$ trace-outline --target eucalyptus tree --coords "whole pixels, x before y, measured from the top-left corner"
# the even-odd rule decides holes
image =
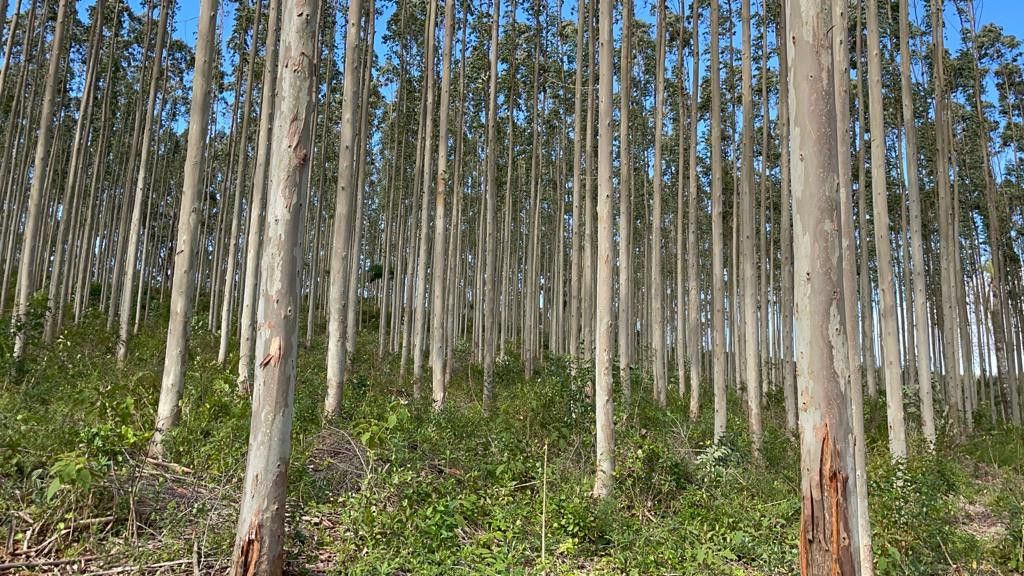
[[[57,18],[49,53],[45,83],[39,117],[39,126],[36,141],[26,218],[23,230],[14,315],[14,343],[13,358],[17,361],[22,360],[26,346],[26,323],[29,304],[35,289],[38,245],[36,240],[45,208],[44,186],[50,152],[50,144],[53,133],[52,125],[55,120],[55,105],[57,84],[61,66],[64,60],[64,45],[70,0],[59,0]]]
[[[348,260],[351,256],[352,213],[356,168],[356,135],[358,119],[356,114],[359,104],[356,100],[359,93],[359,60],[357,55],[359,43],[362,8],[362,0],[352,0],[349,4],[345,48],[344,82],[342,95],[341,132],[339,140],[338,171],[330,264],[330,285],[328,299],[327,388],[324,412],[329,417],[336,417],[340,410],[345,377],[346,331],[346,299]]]
[[[496,238],[497,170],[496,158],[497,154],[497,109],[498,47],[500,11],[500,0],[492,0],[492,13],[490,27],[489,66],[486,128],[485,207],[485,267],[483,283],[483,309],[481,318],[483,326],[483,406],[488,410],[493,400],[494,388],[494,373],[496,328],[493,316],[496,310],[497,295],[496,262],[497,253]]]
[[[751,34],[752,21],[750,0],[742,0],[741,11],[743,48],[742,53],[742,84],[743,122],[741,167],[742,171],[742,269],[740,273],[742,281],[743,314],[746,325],[744,331],[745,375],[748,417],[754,457],[760,460],[762,437],[760,362],[758,348],[757,278],[755,269],[754,230],[756,225],[754,219],[754,178],[753,155],[754,115],[752,89],[752,57]]]
[[[263,0],[255,0],[255,15],[252,21],[252,32],[246,66],[244,102],[242,106],[242,121],[238,138],[234,180],[231,219],[226,256],[227,260],[223,286],[224,294],[221,304],[220,339],[217,360],[222,366],[227,360],[229,337],[233,332],[231,323],[237,263],[237,247],[239,235],[241,201],[244,191],[248,190],[249,184],[247,180],[249,129],[254,89],[254,76],[257,46],[257,38],[262,12]],[[242,269],[243,276],[246,271]]]
[[[197,254],[198,230],[201,218],[199,202],[203,181],[202,165],[206,152],[208,131],[211,113],[211,85],[215,56],[215,34],[218,0],[201,0],[196,45],[186,153],[182,183],[182,192],[178,216],[168,326],[163,373],[154,432],[150,446],[150,456],[161,458],[164,452],[163,439],[166,432],[177,424],[187,364],[189,335],[193,309],[193,293],[196,287],[195,268]]]
[[[154,112],[167,31],[167,23],[173,0],[162,0],[148,94],[144,112],[144,125],[141,137],[139,163],[132,204],[130,224],[127,231],[123,284],[120,290],[119,322],[119,332],[117,348],[117,357],[119,365],[123,366],[127,358],[129,331],[134,281],[137,267],[138,250],[142,213],[142,205],[150,173],[150,156],[154,147],[152,143],[153,136]]]
[[[630,137],[630,119],[632,95],[633,61],[633,23],[634,17],[633,0],[622,0],[622,41],[620,63],[620,76],[619,167],[619,223],[620,227],[618,264],[619,293],[618,300],[618,344],[620,379],[625,403],[629,405],[631,396],[631,372],[633,361],[633,349],[634,327],[632,320],[633,310],[633,258],[632,237],[634,220],[632,202],[632,167]]]
[[[256,291],[258,285],[263,217],[267,181],[269,176],[269,158],[277,84],[277,65],[280,24],[280,0],[270,0],[268,8],[268,23],[265,43],[264,66],[261,93],[259,132],[257,139],[255,166],[253,176],[253,189],[249,209],[249,220],[247,234],[244,282],[241,305],[239,357],[237,386],[240,392],[245,394],[249,392],[252,367],[252,356],[254,343]]]
[[[612,100],[613,50],[613,0],[599,0],[599,118],[599,128],[597,162],[598,177],[597,212],[597,272],[598,278],[595,297],[595,380],[594,399],[595,403],[597,467],[593,495],[602,499],[611,493],[614,480],[614,453],[615,449],[612,388],[613,378],[612,369],[614,349],[613,340],[613,266],[612,253],[614,248],[612,195],[613,191],[612,176],[612,118],[614,105]],[[660,0],[663,12],[664,0]]]
[[[653,202],[651,226],[650,267],[647,289],[650,293],[651,305],[651,320],[650,325],[653,355],[651,360],[653,364],[653,392],[655,402],[663,408],[667,402],[667,380],[664,326],[665,317],[662,301],[664,291],[661,264],[661,246],[663,175],[662,141],[665,92],[665,23],[666,17],[665,0],[658,0],[657,8],[655,89],[654,128],[654,142],[653,191]],[[601,87],[610,79],[610,74],[601,77]]]
[[[853,482],[849,481],[854,469],[853,436],[844,381],[848,379],[845,327],[842,321],[841,259],[840,240],[834,231],[840,228],[839,211],[834,71],[831,50],[832,19],[828,5],[817,0],[793,0],[788,3],[786,29],[794,53],[788,60],[788,81],[794,93],[789,100],[792,150],[790,168],[793,180],[795,316],[799,403],[802,508],[799,543],[801,575],[860,575],[855,522],[860,512]]]
[[[710,81],[711,98],[710,139],[712,173],[711,177],[712,197],[711,209],[712,279],[712,336],[714,415],[714,441],[719,442],[725,434],[727,413],[726,394],[726,355],[724,303],[723,253],[722,144],[721,105],[721,78],[719,44],[719,0],[711,0]]]
[[[910,219],[912,280],[913,284],[913,302],[916,354],[916,366],[919,389],[922,431],[929,449],[935,449],[936,431],[930,365],[931,353],[928,333],[929,323],[927,304],[922,221],[922,213],[918,157],[917,130],[914,111],[913,88],[911,79],[910,22],[908,0],[900,0],[900,60],[901,100],[903,119],[903,130],[907,168],[907,189]]]
[[[692,82],[689,107],[688,196],[687,262],[688,268],[688,319],[690,362],[689,384],[690,388],[689,417],[693,421],[699,416],[700,402],[701,357],[700,286],[697,252],[698,201],[699,185],[697,173],[698,121],[698,104],[700,96],[700,37],[699,33],[700,13],[699,0],[693,0],[691,12],[692,24],[691,36],[692,48]]]
[[[886,157],[886,145],[882,93],[882,67],[878,10],[878,0],[868,0],[867,7],[868,41],[868,76],[871,144],[871,180],[873,196],[873,219],[879,290],[881,298],[880,316],[882,327],[882,350],[890,452],[894,460],[905,459],[907,455],[900,347],[898,332],[898,313],[895,292],[888,204]]]
[[[448,135],[448,121],[451,86],[451,66],[455,19],[455,0],[445,0],[443,53],[442,57],[438,149],[437,159],[438,165],[435,185],[435,212],[431,288],[430,356],[432,388],[432,399],[435,410],[443,407],[445,396],[445,359],[444,355],[445,335],[445,300],[446,292],[444,287],[445,259],[445,211],[447,179]],[[453,219],[452,234],[456,233],[456,224]]]
[[[250,430],[245,477],[230,573],[234,576],[283,573],[284,565],[285,509],[296,374],[296,358],[298,339],[299,264],[301,260],[301,223],[308,182],[307,164],[315,121],[313,110],[317,81],[313,59],[316,41],[316,0],[282,0],[281,44],[274,132],[285,136],[273,142],[270,157],[270,180],[268,189],[257,320],[256,357],[261,359],[255,372]]]

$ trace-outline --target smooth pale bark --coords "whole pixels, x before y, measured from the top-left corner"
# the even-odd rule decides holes
[[[925,268],[923,253],[922,215],[920,194],[917,137],[913,100],[913,87],[911,79],[911,54],[909,44],[910,31],[908,0],[900,0],[900,26],[901,96],[906,156],[911,243],[910,247],[913,289],[913,304],[916,352],[916,366],[921,406],[922,431],[929,449],[934,450],[936,439],[936,431],[932,385],[929,365],[931,354],[928,333],[929,320],[927,308]]]
[[[795,310],[801,464],[802,509],[799,542],[801,575],[851,576],[859,574],[855,535],[851,531],[859,513],[854,483],[849,480],[854,468],[853,434],[849,419],[849,404],[843,389],[848,376],[845,327],[842,320],[841,261],[839,226],[838,174],[830,10],[820,0],[790,0],[787,12],[787,37],[791,39],[793,56],[788,62],[788,79],[793,92],[790,102],[794,226]]]
[[[268,8],[268,19],[261,102],[252,198],[250,203],[248,228],[246,244],[245,277],[242,296],[239,358],[237,387],[240,393],[245,395],[249,394],[255,330],[254,321],[257,288],[259,279],[259,265],[266,186],[269,175],[269,159],[277,84],[278,43],[280,26],[280,0],[270,0]]]
[[[245,178],[248,159],[249,128],[254,88],[254,75],[257,41],[256,35],[262,15],[262,0],[255,0],[256,8],[248,58],[245,82],[246,88],[245,102],[242,107],[242,119],[235,170],[234,194],[230,229],[226,256],[227,260],[224,281],[224,296],[221,303],[220,336],[217,363],[222,365],[227,361],[229,337],[231,333],[231,321],[236,272],[238,258],[236,258],[240,221],[241,198],[248,189]],[[241,274],[245,275],[245,269],[241,269]]]
[[[722,188],[721,79],[719,45],[719,0],[711,0],[711,56],[710,60],[711,74],[711,130],[712,196],[711,214],[712,218],[711,240],[712,244],[712,340],[714,408],[714,441],[719,443],[726,431],[726,345],[725,338],[723,256],[723,211]]]
[[[849,382],[847,393],[850,399],[850,418],[854,439],[855,482],[858,508],[861,512],[856,519],[858,546],[862,575],[874,574],[873,563],[872,533],[868,515],[866,452],[863,407],[863,389],[861,384],[857,330],[858,322],[855,297],[857,293],[852,204],[851,134],[849,104],[849,54],[847,34],[833,33],[833,57],[836,112],[837,157],[841,242],[843,313],[846,329]],[[834,31],[848,31],[847,0],[832,0],[832,19]]]
[[[430,356],[433,405],[436,411],[443,407],[446,392],[444,356],[445,340],[445,303],[446,291],[444,287],[445,259],[445,211],[447,180],[448,134],[448,121],[450,97],[452,47],[454,34],[455,18],[455,0],[445,0],[444,35],[442,55],[438,150],[438,165],[435,183],[435,212],[431,288]],[[453,234],[457,234],[457,222],[453,221],[452,228]]]
[[[874,228],[879,290],[881,298],[880,317],[882,332],[883,371],[885,384],[890,453],[894,460],[906,459],[907,450],[902,385],[901,357],[897,323],[898,309],[895,292],[887,193],[886,148],[882,93],[882,72],[880,37],[878,23],[878,0],[868,0],[867,16],[868,28],[868,76],[871,142],[871,164]]]
[[[632,56],[633,0],[623,0],[622,42],[620,64],[620,112],[619,135],[620,146],[619,203],[619,257],[618,342],[620,378],[624,404],[629,405],[631,400],[631,374],[633,359],[633,335],[634,327],[632,321],[633,308],[632,243],[633,213],[632,202],[632,165],[629,139],[633,67]]]
[[[299,305],[298,267],[302,259],[300,237],[308,174],[307,167],[315,122],[313,107],[317,80],[314,65],[316,0],[283,0],[278,91],[276,105],[274,133],[278,135],[271,148],[265,242],[261,265],[261,284],[257,318],[256,357],[261,359],[255,372],[247,463],[231,572],[233,576],[282,574],[284,565],[285,508],[294,398]]]
[[[359,288],[358,290],[359,273],[361,268],[360,253],[362,246],[364,220],[363,213],[367,174],[366,164],[370,151],[367,139],[369,120],[371,113],[369,105],[360,107],[359,148],[355,205],[355,227],[352,237],[352,255],[350,259],[346,311],[346,340],[345,369],[346,373],[351,372],[356,343],[356,335],[360,320],[361,308],[358,304]],[[370,102],[371,75],[373,64],[373,41],[366,42],[366,38],[374,38],[375,18],[369,17],[367,21],[363,50],[363,62],[360,101],[366,103]],[[375,0],[368,0],[367,15],[375,14]]]
[[[351,248],[353,191],[356,170],[355,166],[357,118],[356,113],[358,104],[356,100],[359,93],[359,61],[358,54],[362,8],[362,0],[350,0],[348,13],[345,49],[344,83],[342,96],[341,131],[339,139],[338,171],[330,263],[330,273],[328,303],[327,386],[324,413],[331,418],[336,417],[340,411],[345,377],[346,349],[346,298],[348,263]]]
[[[62,278],[69,278],[72,272],[71,268],[65,269],[64,259],[67,253],[75,247],[69,243],[65,248],[65,238],[75,238],[71,228],[75,223],[77,211],[68,207],[73,201],[77,207],[79,192],[79,177],[83,148],[83,138],[87,138],[87,134],[91,117],[93,95],[101,42],[102,26],[103,0],[98,0],[94,13],[93,29],[90,36],[89,50],[86,68],[86,78],[81,97],[63,194],[61,215],[52,267],[52,276],[48,292],[46,318],[44,328],[44,340],[51,344],[56,332],[60,329],[65,295]]]
[[[598,177],[597,240],[597,270],[595,338],[595,401],[597,466],[593,496],[600,498],[607,497],[611,492],[614,480],[614,431],[612,389],[613,382],[612,363],[614,351],[613,332],[613,251],[614,247],[612,193],[612,126],[613,104],[612,98],[613,52],[613,0],[600,0],[599,19],[600,80],[599,85],[599,128],[597,162]]]
[[[663,283],[661,263],[662,196],[663,192],[662,142],[664,107],[665,75],[665,0],[658,0],[657,22],[654,123],[653,205],[652,211],[650,256],[651,262],[648,281],[648,288],[651,300],[651,319],[650,326],[652,343],[653,393],[654,400],[661,408],[667,405],[667,380],[664,326],[665,318],[662,301],[663,295]],[[601,76],[602,87],[610,76]]]
[[[790,130],[789,107],[789,83],[787,74],[789,45],[786,27],[786,17],[783,13],[776,30],[779,66],[781,72],[779,80],[778,111],[780,159],[780,196],[781,228],[780,232],[781,264],[781,287],[780,302],[782,383],[783,387],[787,430],[793,431],[797,430],[797,404],[795,374],[795,364],[793,360],[793,316],[794,294],[792,222],[790,174]]]
[[[1007,300],[1005,255],[1003,246],[1007,236],[1004,230],[1005,200],[997,189],[997,184],[991,167],[989,133],[987,129],[983,132],[980,147],[985,178],[985,202],[987,215],[988,239],[991,262],[991,286],[993,301],[990,313],[993,329],[998,386],[1009,406],[1010,421],[1015,425],[1021,425],[1020,403],[1014,398],[1018,395],[1017,384],[1014,380],[1014,341],[1013,315]],[[971,52],[973,68],[973,96],[974,112],[980,125],[985,125],[989,122],[985,115],[982,100],[984,78],[978,62],[978,43],[974,0],[968,0],[965,7],[968,24],[971,32]],[[970,426],[969,410],[968,413],[966,425]],[[963,321],[968,322],[965,314]],[[963,277],[957,273],[956,278]],[[966,331],[961,327],[962,334]]]
[[[954,283],[961,280],[954,277],[953,260],[959,248],[957,237],[952,225],[952,203],[949,176],[949,144],[946,130],[939,128],[936,132],[936,193],[938,197],[939,254],[941,309],[941,347],[946,389],[947,417],[955,435],[959,433],[961,405],[960,401],[958,345],[957,332],[960,320],[955,302]],[[945,54],[943,32],[944,19],[942,10],[944,2],[932,6],[931,13],[933,40],[933,54],[942,57],[933,57],[933,79],[935,106],[935,126],[946,126],[947,106],[944,65]]]
[[[483,407],[488,410],[493,401],[494,389],[493,373],[494,369],[496,328],[494,318],[496,306],[498,284],[495,277],[497,252],[496,239],[497,168],[496,159],[498,147],[496,130],[497,120],[498,39],[499,35],[500,2],[492,0],[493,8],[491,25],[486,136],[486,176],[485,251],[484,304],[481,316],[483,327]]]
[[[431,210],[430,193],[432,181],[433,150],[435,69],[434,65],[436,16],[437,10],[436,2],[429,2],[427,6],[427,20],[425,32],[425,79],[424,102],[425,126],[419,137],[423,139],[422,174],[419,179],[422,185],[420,215],[413,297],[413,326],[411,351],[413,355],[413,397],[418,398],[421,394],[423,371],[423,350],[425,339],[426,313],[426,276]]]
[[[569,338],[568,347],[569,354],[575,358],[579,355],[581,311],[580,307],[582,270],[582,233],[581,226],[583,214],[581,169],[583,113],[583,79],[584,31],[584,0],[578,0],[577,7],[575,69],[573,140],[572,212],[570,228],[571,239],[570,252]]]
[[[182,193],[177,226],[167,339],[160,395],[154,431],[150,447],[150,455],[159,459],[163,454],[163,436],[177,423],[187,364],[188,343],[196,279],[195,272],[197,233],[202,216],[199,204],[203,175],[202,167],[205,154],[211,107],[210,84],[214,67],[215,47],[214,43],[218,0],[203,0],[200,6],[198,32],[187,144],[182,183]]]
[[[143,201],[149,176],[149,159],[154,147],[152,141],[154,114],[163,56],[163,51],[167,29],[167,21],[171,0],[163,0],[161,4],[156,43],[148,96],[146,105],[144,126],[140,143],[139,164],[131,213],[131,218],[127,233],[127,246],[123,271],[124,276],[120,294],[119,321],[119,335],[117,345],[117,358],[119,366],[123,366],[127,358],[127,351],[132,301],[132,290],[136,273]]]
[[[754,460],[761,460],[762,429],[760,367],[758,335],[757,284],[754,239],[755,230],[754,211],[754,196],[753,137],[754,133],[752,83],[751,7],[750,0],[742,0],[741,9],[743,51],[742,56],[742,92],[743,120],[741,174],[742,186],[742,251],[741,264],[744,348],[748,420]]]
[[[874,339],[874,311],[869,269],[869,244],[870,236],[868,232],[866,198],[866,151],[867,143],[865,113],[866,106],[863,94],[863,80],[864,76],[862,11],[858,10],[855,49],[857,63],[857,75],[856,98],[858,114],[857,124],[859,132],[859,137],[857,153],[858,177],[857,189],[858,203],[859,252],[861,257],[859,263],[861,350],[863,354],[863,370],[866,374],[868,394],[873,398],[877,397],[876,370]]]
[[[688,277],[688,320],[690,361],[689,382],[690,387],[689,416],[692,421],[699,417],[700,403],[700,393],[701,361],[700,283],[697,252],[697,240],[698,202],[699,185],[697,173],[698,111],[700,87],[700,64],[699,7],[698,0],[694,0],[692,6],[692,82],[689,109],[689,123],[688,212],[689,216],[687,233]]]
[[[24,355],[27,336],[25,322],[29,304],[36,286],[36,259],[39,246],[36,241],[44,208],[44,188],[46,169],[51,151],[50,144],[53,132],[51,125],[55,118],[55,96],[60,68],[64,58],[64,39],[66,34],[68,5],[73,0],[60,0],[54,32],[48,59],[48,64],[33,163],[31,184],[28,200],[28,209],[23,232],[13,325],[15,337],[13,356],[16,361],[20,361]]]

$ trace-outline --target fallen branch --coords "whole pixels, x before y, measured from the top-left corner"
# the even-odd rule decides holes
[[[193,559],[187,559],[183,560],[171,561],[145,565],[138,565],[117,567],[105,570],[86,573],[82,576],[104,576],[128,572],[133,572],[183,565],[192,563]]]
[[[84,556],[77,558],[69,559],[51,560],[25,561],[0,564],[0,572],[22,568],[32,568],[48,566],[53,566],[71,564],[79,562],[89,561],[98,558],[98,556]]]
[[[194,470],[174,463],[148,457],[146,457],[145,461],[152,465],[165,468],[177,474],[192,474]]]

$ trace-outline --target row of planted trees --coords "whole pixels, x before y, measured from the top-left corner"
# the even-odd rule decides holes
[[[892,458],[908,456],[908,439],[921,435],[923,449],[970,432],[978,417],[1020,425],[1020,379],[1024,372],[1023,165],[1024,80],[1019,42],[994,25],[981,25],[975,3],[894,1],[649,3],[439,2],[241,2],[233,7],[201,0],[194,51],[172,33],[181,23],[172,0],[148,1],[139,14],[123,1],[18,0],[5,24],[0,90],[3,283],[0,305],[12,313],[15,358],[24,357],[35,338],[54,339],[63,324],[96,312],[119,331],[118,361],[129,359],[133,331],[169,305],[167,348],[152,453],[158,458],[179,416],[191,329],[219,332],[219,362],[237,368],[239,392],[252,395],[254,416],[235,563],[238,574],[280,569],[295,357],[320,331],[327,333],[325,415],[337,417],[358,328],[376,326],[378,356],[395,355],[414,395],[443,408],[459,342],[483,368],[482,406],[497,402],[495,359],[518,354],[528,378],[548,353],[572,355],[596,402],[597,497],[610,493],[614,477],[614,387],[624,403],[642,392],[664,407],[674,384],[692,416],[713,409],[715,442],[725,436],[727,395],[743,398],[754,457],[760,454],[763,406],[782,401],[788,428],[801,431],[807,571],[827,557],[842,557],[862,574],[871,570],[862,398],[884,394]],[[835,506],[845,504],[850,545],[830,540]],[[944,45],[956,30],[955,53]]]

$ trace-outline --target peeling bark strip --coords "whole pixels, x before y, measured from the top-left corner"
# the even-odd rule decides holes
[[[826,422],[821,438],[819,460],[816,477],[812,480],[810,494],[804,494],[804,503],[801,521],[799,547],[802,574],[821,574],[821,568],[828,566],[827,575],[856,575],[849,531],[850,521],[846,498],[849,475],[843,471],[838,445],[834,442]]]

